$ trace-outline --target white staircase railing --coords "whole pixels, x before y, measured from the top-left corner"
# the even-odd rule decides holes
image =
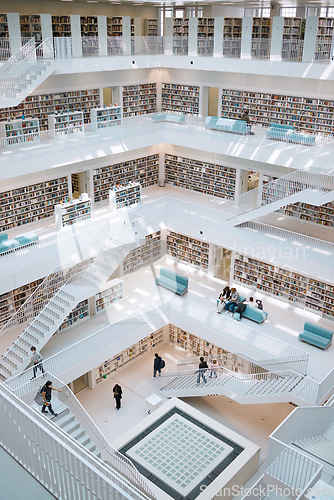
[[[134,466],[130,460],[113,448],[90,417],[68,386],[48,371],[45,375],[30,381],[13,391],[15,395],[23,401],[29,406],[34,405],[33,401],[38,389],[44,384],[46,380],[51,380],[54,387],[63,392],[53,392],[53,399],[57,398],[64,405],[68,408],[80,425],[85,431],[87,435],[96,446],[97,450],[101,453],[101,460],[133,485],[143,493],[150,495],[151,493],[144,479]]]
[[[83,498],[83,492],[92,491],[96,500],[104,500],[108,498],[143,500],[156,498],[142,477],[136,470],[134,466],[116,452],[113,459],[123,473],[118,472],[117,468],[110,467],[68,436],[65,432],[32,408],[9,390],[4,384],[0,384],[0,404],[2,409],[0,413],[0,443],[7,452],[36,478],[49,491],[57,498]],[[127,479],[131,472],[132,480]],[[36,455],[42,459],[36,461]]]
[[[334,176],[330,175],[300,171],[296,171],[270,182],[239,196],[236,206],[237,214],[230,218],[229,220],[234,226],[250,220],[270,213],[291,203],[302,201],[320,206],[334,199]]]
[[[26,43],[12,56],[3,64],[0,67],[0,101],[1,107],[6,107],[18,104],[37,86],[51,73],[52,69],[53,52],[52,43],[47,39],[36,47],[34,37]]]
[[[29,351],[33,345],[40,349],[60,326],[65,318],[80,301],[95,294],[98,283],[106,281],[125,257],[125,252],[129,251],[136,242],[133,232],[132,222],[125,225],[116,236],[110,241],[104,239],[108,233],[109,220],[106,220],[98,232],[101,240],[105,241],[105,245],[93,262],[89,259],[78,264],[66,271],[61,270],[48,276],[29,298],[21,308],[5,326],[2,330],[11,328],[10,332],[11,336],[18,334],[18,338],[2,357],[0,364],[0,375],[4,378],[10,377],[20,369],[25,368],[29,362]],[[92,239],[96,240],[96,233]],[[23,321],[26,326],[22,326]]]
[[[316,404],[317,390],[317,383],[312,379],[308,377],[304,377],[292,371],[268,372],[247,375],[240,372],[235,372],[220,366],[216,372],[217,376],[208,370],[186,370],[182,372],[171,372],[164,374],[159,377],[160,393],[168,397],[189,397],[209,395],[224,395],[233,399],[242,404],[252,404],[260,402],[294,401],[298,404]]]

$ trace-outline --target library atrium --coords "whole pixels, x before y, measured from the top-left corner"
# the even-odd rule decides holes
[[[0,400],[0,436],[1,496],[5,499],[123,500],[267,499],[334,500],[334,230],[334,7],[327,0],[233,1],[42,0],[2,0],[0,14]]]

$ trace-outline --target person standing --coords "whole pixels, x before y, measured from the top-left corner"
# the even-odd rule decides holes
[[[207,382],[205,376],[205,372],[208,368],[207,362],[204,359],[204,357],[200,357],[199,369],[198,371],[197,384],[199,384],[201,379],[202,378],[205,384]]]
[[[156,377],[157,371],[159,374],[159,378],[161,375],[161,370],[162,358],[157,354],[159,353],[155,353],[154,364],[154,373],[152,379],[155,379]]]
[[[43,387],[42,388],[41,393],[44,401],[44,405],[42,407],[42,413],[48,413],[46,409],[47,407],[49,411],[53,416],[57,416],[58,414],[54,412],[51,403],[52,390],[59,391],[57,392],[62,392],[62,391],[58,389],[53,387],[51,381],[47,381]]]
[[[36,347],[32,346],[31,349],[32,355],[31,360],[33,363],[33,376],[31,380],[35,379],[37,375],[37,369],[39,368],[43,375],[45,372],[42,362],[44,360],[39,352],[37,352]]]
[[[115,384],[115,386],[113,388],[114,397],[116,402],[116,410],[118,410],[121,408],[122,390],[121,386],[117,384]]]
[[[218,365],[216,360],[214,360],[213,359],[212,364],[210,368],[210,374],[209,378],[212,378],[214,376],[216,379],[217,377],[217,373]]]

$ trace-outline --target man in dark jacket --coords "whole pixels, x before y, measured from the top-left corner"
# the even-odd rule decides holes
[[[121,407],[122,389],[120,385],[116,384],[115,385],[113,389],[114,396],[116,403],[116,410],[119,410]]]
[[[157,372],[159,373],[159,378],[161,375],[161,366],[162,358],[157,354],[159,353],[155,353],[154,364],[154,373],[152,378],[153,380],[156,376]]]
[[[198,369],[197,385],[198,383],[199,385],[201,377],[204,381],[204,383],[206,383],[205,372],[208,368],[207,362],[204,359],[204,357],[200,357],[199,370]]]

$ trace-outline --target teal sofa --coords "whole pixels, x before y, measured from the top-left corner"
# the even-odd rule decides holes
[[[155,122],[161,122],[180,123],[184,123],[185,121],[185,115],[172,114],[168,113],[159,113],[152,116],[152,121]]]
[[[245,310],[242,314],[242,318],[246,318],[258,323],[259,324],[263,323],[267,318],[268,317],[268,313],[256,307],[250,306],[247,305]],[[239,303],[243,302],[247,299],[243,296],[239,296]],[[217,301],[217,307],[218,305],[218,299]]]
[[[296,143],[310,146],[315,144],[316,136],[299,132],[296,132],[293,125],[288,125],[273,123],[271,123],[269,127],[266,131],[266,137],[270,139],[282,141],[287,142]]]
[[[206,117],[205,126],[208,130],[209,129],[232,133],[236,134],[245,135],[249,133],[249,128],[246,121],[226,118],[220,118],[209,116]]]
[[[14,239],[8,240],[8,235],[4,233],[0,235],[0,255],[17,250],[23,247],[29,246],[38,242],[38,235],[34,233],[29,233],[19,236]]]
[[[304,325],[304,330],[299,335],[299,340],[315,346],[325,350],[331,345],[332,340],[333,332],[329,330],[311,323],[307,321]]]
[[[156,284],[163,287],[168,289],[181,296],[188,291],[188,278],[178,274],[165,268],[160,268],[160,275],[156,279]]]

